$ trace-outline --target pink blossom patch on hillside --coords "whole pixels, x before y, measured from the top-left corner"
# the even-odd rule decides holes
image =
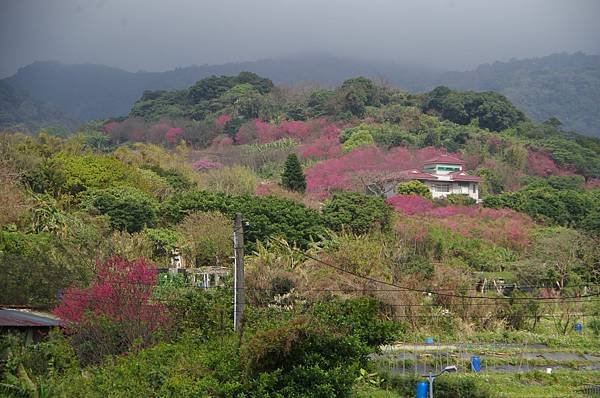
[[[326,127],[322,130],[323,134],[313,141],[304,145],[300,149],[300,156],[305,159],[326,159],[336,157],[341,154],[341,146],[339,139],[340,129],[332,125]]]
[[[423,214],[427,212],[433,208],[433,203],[429,200],[418,195],[413,194],[409,195],[396,195],[392,197],[387,199],[386,202],[390,205],[396,210],[405,214],[410,215],[419,214]]]
[[[199,160],[195,162],[194,162],[192,166],[195,170],[202,171],[221,168],[224,167],[222,163],[206,160]]]
[[[211,146],[220,149],[233,145],[233,139],[229,136],[221,134],[216,137],[212,140]]]
[[[283,138],[290,138],[300,142],[304,142],[309,136],[311,132],[311,128],[309,124],[305,122],[301,121],[282,121],[277,127],[275,133],[275,140]]]
[[[233,119],[232,118],[230,115],[229,115],[226,114],[218,116],[215,120],[215,125],[219,130],[223,130],[224,127],[226,123]]]
[[[559,174],[560,170],[550,155],[544,152],[528,149],[527,168],[528,172],[531,174],[542,177],[546,177]]]
[[[384,178],[392,173],[413,168],[421,167],[424,161],[444,152],[438,149],[430,147],[414,150],[402,147],[398,147],[388,151],[375,147],[368,147],[355,150],[338,157],[325,160],[315,164],[306,170],[307,184],[307,192],[315,197],[324,198],[333,190],[341,189],[346,190],[350,189],[359,190],[374,180]]]
[[[167,322],[167,312],[164,305],[151,300],[152,294],[157,282],[157,273],[155,268],[142,259],[131,261],[127,261],[118,257],[114,257],[103,263],[98,263],[96,269],[96,276],[88,288],[81,288],[72,287],[65,290],[59,306],[53,311],[65,324],[65,328],[83,321],[88,317],[102,316],[111,321],[119,323],[137,321],[151,332]]]
[[[455,232],[467,237],[483,239],[517,251],[522,250],[529,245],[529,234],[535,225],[531,218],[523,214],[510,209],[492,209],[479,206],[445,206],[447,207],[434,208],[422,214],[427,218]]]
[[[491,209],[478,206],[449,206],[434,208],[432,201],[416,195],[396,195],[386,200],[397,211],[407,216],[406,222],[414,219],[419,220],[420,225],[439,225],[465,237],[482,239],[512,250],[523,251],[530,243],[529,235],[535,225],[531,218],[521,213],[508,209]]]
[[[589,178],[586,182],[584,187],[588,189],[600,188],[600,179],[596,178]]]
[[[166,132],[165,136],[166,140],[171,144],[176,144],[184,131],[180,128],[171,128]]]
[[[235,143],[240,145],[254,143],[257,141],[260,143],[266,143],[274,141],[274,131],[268,123],[258,119],[254,119],[241,125],[236,134],[235,139]]]
[[[115,121],[111,121],[103,126],[102,129],[105,133],[111,133],[121,124]]]

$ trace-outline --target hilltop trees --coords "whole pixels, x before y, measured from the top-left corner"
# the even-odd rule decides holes
[[[306,188],[306,181],[305,176],[302,170],[302,167],[296,154],[290,154],[287,159],[284,165],[284,171],[282,175],[282,185],[286,188],[294,191],[303,193]]]
[[[500,131],[514,126],[519,122],[524,121],[525,117],[523,113],[512,105],[503,95],[493,92],[486,92],[478,93],[470,91],[464,92],[453,91],[443,86],[441,86],[431,91],[423,105],[423,111],[433,111],[438,112],[442,117],[458,124],[467,125],[476,118],[480,127],[488,129],[492,131]]]

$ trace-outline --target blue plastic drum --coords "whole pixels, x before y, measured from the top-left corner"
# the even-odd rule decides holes
[[[578,323],[574,325],[574,328],[576,332],[582,332],[583,328],[583,325],[580,323]]]
[[[428,382],[426,381],[421,381],[417,383],[416,396],[416,398],[427,398],[428,396]]]
[[[481,370],[481,360],[479,356],[472,356],[470,361],[471,365],[471,370],[474,372],[479,373]]]

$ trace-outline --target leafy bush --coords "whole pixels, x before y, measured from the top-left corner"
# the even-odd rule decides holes
[[[310,319],[298,318],[280,327],[259,332],[246,342],[242,348],[241,363],[247,377],[253,380],[251,389],[259,396],[268,397],[288,396],[299,397],[349,397],[355,377],[359,369],[359,361],[365,354],[364,348],[356,339],[334,331],[329,328],[313,324]]]
[[[410,195],[414,194],[430,200],[432,199],[432,195],[429,187],[422,182],[417,180],[413,180],[406,182],[400,183],[396,188],[396,193],[400,195]]]
[[[230,263],[229,259],[232,249],[231,236],[233,229],[233,223],[228,217],[218,212],[195,212],[188,215],[176,226],[176,230],[182,238],[181,243],[182,252],[186,265],[194,267],[205,266],[225,266]]]
[[[466,194],[450,194],[445,197],[445,200],[449,203],[453,205],[457,205],[466,206],[477,204],[476,203],[475,199],[472,198]]]
[[[351,231],[358,234],[363,234],[368,232],[373,229],[389,230],[393,212],[391,207],[381,198],[369,196],[363,194],[351,192],[334,193],[325,203],[322,211],[325,224],[330,228],[336,231],[340,231],[344,228],[348,228]]]
[[[477,377],[468,375],[443,375],[435,379],[435,393],[436,397],[453,398],[461,397],[478,398],[490,398],[492,395],[485,383]],[[399,376],[386,375],[384,385],[404,396],[413,396],[415,392],[418,381],[424,381],[424,378],[414,375],[397,375]]]
[[[361,129],[353,131],[349,138],[343,142],[342,147],[342,152],[346,153],[363,146],[374,146],[375,142],[369,131],[365,129]]]
[[[50,306],[55,304],[59,291],[73,283],[79,283],[84,282],[89,278],[93,263],[82,254],[88,254],[83,247],[86,243],[81,241],[81,246],[74,243],[66,242],[49,233],[27,234],[20,232],[0,231],[0,286],[0,301],[4,303],[42,306]]]
[[[136,232],[141,230],[146,226],[152,226],[156,219],[156,215],[158,204],[154,199],[138,189],[131,187],[118,187],[92,191],[88,193],[84,201],[84,205],[88,210],[97,212],[101,214],[105,214],[109,217],[111,226],[115,229],[120,230],[125,230],[129,232]]]
[[[303,248],[307,247],[310,241],[324,234],[325,230],[322,219],[318,212],[293,201],[271,196],[231,196],[220,193],[201,191],[192,191],[174,196],[163,205],[163,214],[166,220],[172,222],[177,222],[183,219],[186,214],[195,211],[219,211],[232,219],[238,211],[243,214],[244,220],[249,222],[249,227],[245,228],[245,236],[248,249],[253,249],[257,240],[265,241],[269,237],[279,236]]]
[[[588,322],[588,326],[595,336],[600,336],[600,318],[595,318],[593,319],[592,319]]]
[[[361,341],[372,349],[377,349],[380,345],[389,343],[397,339],[401,330],[399,325],[389,320],[383,319],[380,315],[380,304],[375,298],[363,298],[342,300],[338,299],[325,300],[315,303],[313,310],[313,315],[322,322],[348,335],[356,336]]]

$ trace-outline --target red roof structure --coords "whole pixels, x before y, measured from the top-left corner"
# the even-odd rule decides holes
[[[452,181],[476,182],[482,182],[483,180],[481,177],[477,176],[473,176],[463,171],[456,171],[456,172],[449,173],[450,176]]]
[[[466,163],[465,162],[457,157],[445,154],[440,154],[424,162],[424,165],[433,164],[454,164],[463,165]]]
[[[409,169],[400,171],[387,175],[383,179],[383,181],[393,181],[412,180],[431,181],[450,182],[454,181],[463,182],[474,182],[478,183],[483,182],[482,178],[478,176],[469,175],[466,171],[462,170],[451,172],[447,174],[440,174],[430,173],[417,169]],[[454,156],[443,154],[441,154],[424,162],[424,166],[430,164],[451,164],[464,166],[465,162]]]

